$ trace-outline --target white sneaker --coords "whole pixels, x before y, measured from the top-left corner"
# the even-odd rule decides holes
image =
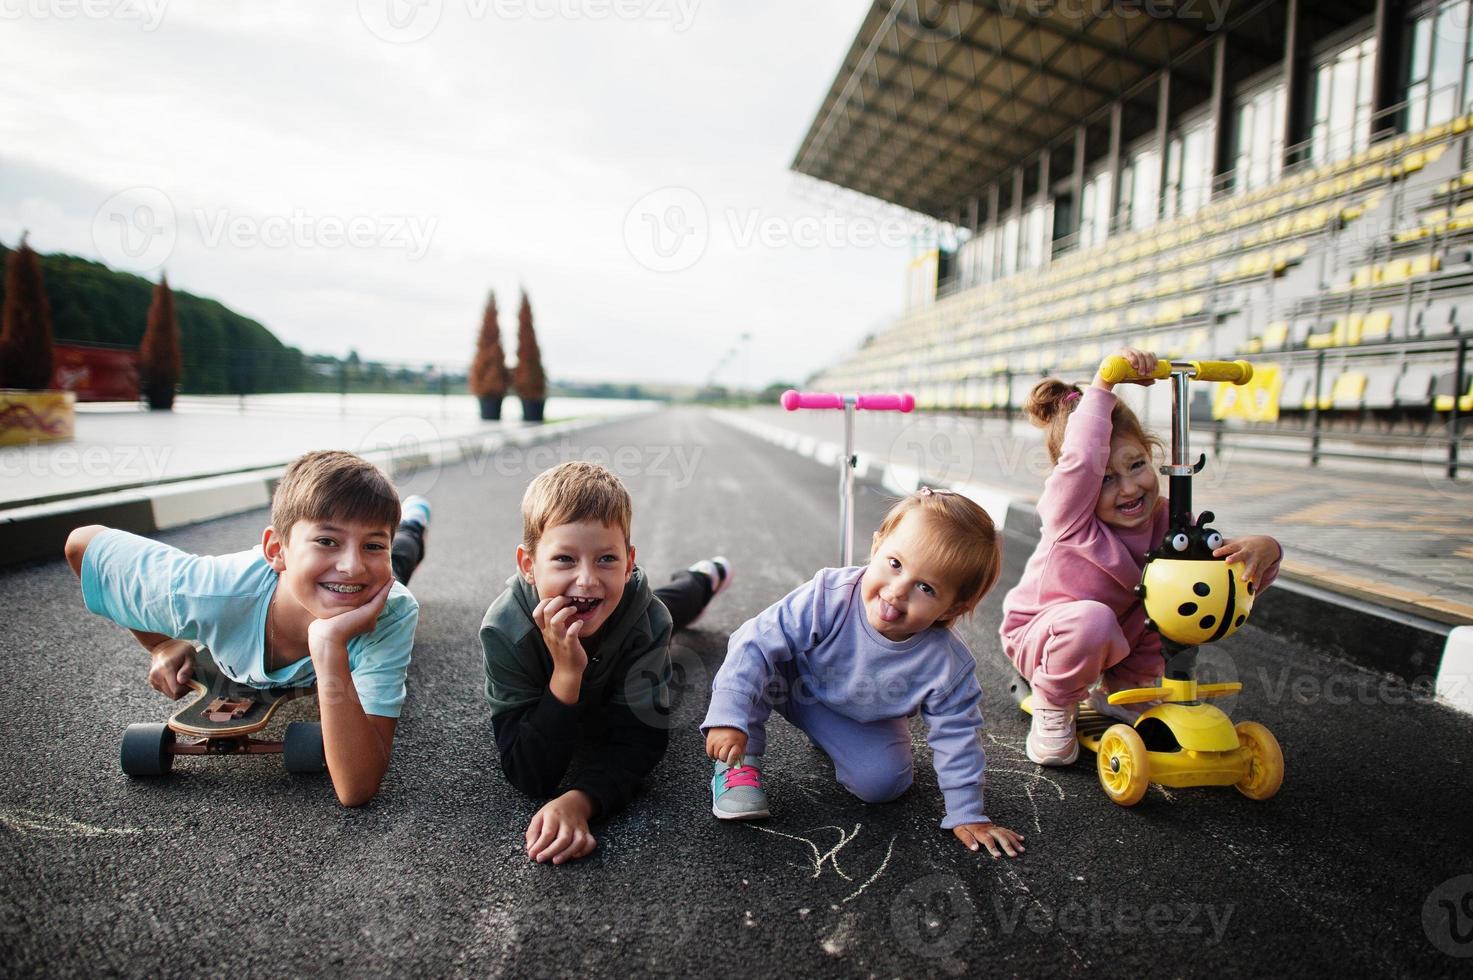
[[[1032,707],[1032,719],[1025,745],[1027,757],[1036,764],[1047,766],[1063,766],[1073,764],[1078,757],[1079,747],[1075,729],[1078,705],[1072,704],[1065,707],[1057,707],[1041,703],[1035,696]]]
[[[717,556],[699,561],[689,567],[689,571],[704,575],[710,582],[712,587],[711,598],[719,594],[729,585],[733,578],[733,573],[730,560],[723,556]]]
[[[1159,700],[1128,704],[1109,704],[1109,693],[1102,688],[1097,687],[1090,690],[1086,702],[1087,706],[1100,714],[1134,726],[1144,711],[1160,704]]]

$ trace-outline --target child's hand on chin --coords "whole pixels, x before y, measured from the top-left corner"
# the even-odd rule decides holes
[[[597,842],[589,830],[588,821],[592,811],[592,803],[588,796],[579,790],[571,790],[544,805],[534,816],[527,829],[525,837],[526,853],[535,862],[559,864],[586,856],[596,848]]]
[[[352,638],[372,630],[385,605],[393,584],[392,578],[365,604],[328,618],[314,620],[308,628],[309,650],[316,651],[318,644],[335,642],[344,645]]]
[[[1016,857],[1025,850],[1022,844],[1024,836],[990,822],[958,825],[953,831],[956,837],[971,850],[976,851],[979,845],[985,846],[993,858],[1000,858],[999,844],[1009,857]]]

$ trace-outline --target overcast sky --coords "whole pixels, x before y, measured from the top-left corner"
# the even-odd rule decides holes
[[[787,169],[870,3],[866,0],[340,0],[276,3],[252,0],[0,0],[0,239],[12,245],[24,227],[40,251],[67,251],[155,277],[165,267],[175,287],[219,299],[304,350],[408,361],[466,362],[488,288],[497,291],[508,348],[514,347],[517,288],[526,284],[549,373],[567,379],[702,381],[736,348],[718,379],[730,384],[798,378],[829,363],[899,312],[911,245],[902,223],[834,196]]]

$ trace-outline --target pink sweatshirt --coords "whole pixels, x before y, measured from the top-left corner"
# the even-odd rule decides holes
[[[1041,611],[1058,603],[1088,599],[1103,603],[1114,611],[1126,637],[1137,637],[1136,650],[1160,650],[1160,635],[1144,629],[1145,611],[1133,588],[1139,583],[1147,552],[1158,545],[1168,529],[1169,509],[1165,496],[1158,498],[1150,520],[1137,529],[1123,530],[1108,525],[1094,515],[1108,461],[1112,431],[1111,413],[1116,403],[1115,394],[1090,385],[1068,421],[1058,463],[1048,478],[1037,505],[1043,533],[1020,581],[1006,596],[1001,632],[1005,649],[1012,653],[1011,639]],[[1277,563],[1264,574],[1259,592],[1274,580]]]

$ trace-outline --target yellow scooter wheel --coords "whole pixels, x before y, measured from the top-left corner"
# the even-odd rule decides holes
[[[1100,782],[1107,796],[1119,806],[1133,806],[1144,797],[1149,783],[1149,767],[1147,751],[1139,734],[1128,724],[1116,724],[1107,729],[1100,738],[1097,756],[1097,769]]]
[[[1234,785],[1242,794],[1251,799],[1261,801],[1273,797],[1280,789],[1284,776],[1284,760],[1280,746],[1273,734],[1264,725],[1251,721],[1243,721],[1234,726],[1241,744],[1251,755],[1249,773]]]

